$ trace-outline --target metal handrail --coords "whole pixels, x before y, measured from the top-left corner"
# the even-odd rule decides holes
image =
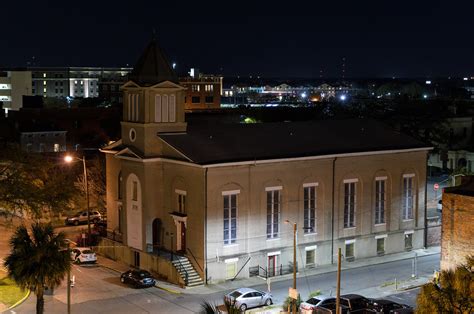
[[[239,274],[250,260],[251,258],[250,256],[248,259],[237,273],[234,277],[234,278],[231,279],[231,281],[234,281],[237,277]]]
[[[263,277],[268,278],[268,274],[267,270],[262,267],[259,265],[258,268],[259,266],[259,271],[260,269],[264,271],[265,276]],[[259,273],[260,275],[260,270]]]
[[[188,273],[181,262],[179,258],[177,258],[177,260],[181,269],[184,271],[185,275],[185,279],[184,279],[186,287],[188,284]],[[172,260],[173,262],[173,259]],[[178,270],[179,272],[179,269]]]
[[[190,248],[187,248],[187,249],[195,261],[197,265],[201,271],[202,272],[204,273],[203,269],[199,263],[198,262],[196,258],[192,252]]]

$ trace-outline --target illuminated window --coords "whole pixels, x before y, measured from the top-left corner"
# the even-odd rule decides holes
[[[344,182],[344,228],[350,228],[355,226],[355,219],[356,197],[356,182],[351,180],[347,180],[351,182]]]
[[[48,91],[46,90],[48,89],[44,88],[43,91],[45,93]]]
[[[45,81],[43,81],[43,85],[46,86],[47,82]]]
[[[316,198],[316,186],[314,185],[304,187],[304,233],[314,233],[315,231]]]
[[[402,218],[405,220],[413,219],[413,190],[414,186],[413,185],[413,179],[414,175],[410,174],[408,174],[403,176],[403,192],[402,203],[403,201],[402,208]]]
[[[43,73],[43,77],[46,78],[46,73]]]
[[[224,244],[232,244],[236,243],[237,233],[237,194],[227,194],[223,196],[223,211],[224,209],[223,218],[224,218],[223,223],[224,240]]]
[[[59,152],[60,150],[60,145],[56,143],[55,145],[54,143],[54,152]]]
[[[279,237],[280,215],[280,190],[271,188],[267,192],[267,239],[275,238]]]
[[[385,177],[380,179],[375,180],[375,224],[381,224],[385,223],[385,208],[386,198],[385,194],[386,186],[386,181]]]

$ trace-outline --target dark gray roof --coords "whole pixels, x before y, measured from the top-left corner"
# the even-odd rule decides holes
[[[349,120],[331,120],[303,122],[244,124],[188,125],[187,133],[175,134],[158,134],[162,139],[196,163],[201,164],[288,158],[329,155],[362,152],[420,148],[429,148],[429,146],[404,134],[399,133],[376,121],[361,119],[351,119]]]
[[[129,79],[141,86],[150,86],[165,81],[170,81],[178,83],[178,79],[167,58],[166,55],[157,42],[156,39],[152,39],[137,62],[130,75],[129,74]]]

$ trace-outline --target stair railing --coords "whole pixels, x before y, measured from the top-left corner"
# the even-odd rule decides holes
[[[198,266],[202,273],[204,273],[203,269],[199,263],[198,262],[196,258],[191,250],[192,249],[187,248],[187,249],[193,258],[197,266]]]
[[[176,259],[178,262],[181,270],[184,271],[185,278],[184,279],[186,287],[188,284],[188,277],[189,277],[188,273],[185,268],[183,264],[182,265],[181,261],[179,257]],[[178,270],[179,272],[179,269]]]

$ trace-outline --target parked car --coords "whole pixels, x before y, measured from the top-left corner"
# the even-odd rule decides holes
[[[345,294],[347,295],[342,295],[340,298],[340,303],[343,305],[348,307],[350,312],[353,313],[369,313],[374,312],[371,310],[372,306],[372,300],[368,299],[363,296],[356,294]]]
[[[330,303],[319,306],[318,305],[312,313],[315,314],[327,314],[331,313],[332,314],[336,313],[336,303]],[[348,307],[344,305],[340,304],[340,312],[341,314],[345,314],[350,313]]]
[[[274,302],[272,301],[273,297],[270,293],[257,290],[249,288],[241,288],[231,292],[224,296],[224,300],[232,304],[238,308],[242,311],[244,311],[249,308],[261,306],[266,305],[270,305]]]
[[[88,220],[87,215],[87,211],[85,211],[77,214],[73,216],[70,216],[66,218],[65,223],[67,225],[76,225],[76,226],[80,224],[87,223]],[[90,213],[89,211],[90,221],[91,223],[95,223],[101,220],[101,214],[97,211],[91,211]]]
[[[392,313],[396,310],[403,309],[410,309],[411,307],[407,305],[398,303],[390,300],[384,299],[373,299],[375,300],[371,300],[371,308],[375,310],[378,313]]]
[[[331,296],[321,295],[320,295],[310,298],[306,301],[301,303],[300,306],[300,312],[303,313],[311,313],[317,308],[315,307],[327,305],[333,303],[337,302],[336,301],[335,297]]]
[[[437,210],[440,212],[442,212],[442,200],[439,200],[437,204]]]
[[[76,263],[95,263],[97,262],[97,258],[95,253],[89,248],[83,247],[76,247],[71,250],[71,260],[72,260]]]
[[[120,278],[121,282],[132,286],[137,288],[144,287],[150,287],[155,285],[155,280],[153,276],[147,271],[143,270],[132,270],[132,269],[122,273]]]

